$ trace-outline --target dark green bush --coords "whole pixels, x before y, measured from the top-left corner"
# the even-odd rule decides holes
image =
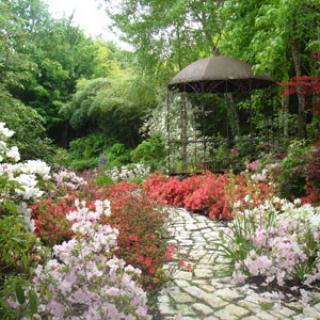
[[[125,145],[118,143],[116,143],[111,147],[107,149],[103,152],[103,157],[105,157],[106,163],[105,167],[108,168],[119,167],[128,164],[130,161],[130,150],[126,149]]]
[[[134,149],[131,153],[131,160],[136,163],[143,163],[150,166],[153,169],[159,169],[163,163],[165,158],[165,147],[164,143],[159,135],[154,136],[149,138],[145,140]]]
[[[307,146],[305,141],[299,140],[295,141],[289,146],[287,155],[284,159],[281,166],[281,171],[277,178],[278,187],[281,196],[290,199],[298,198],[304,196],[306,192],[305,185],[306,185],[307,167],[307,157],[310,147]]]
[[[98,159],[94,158],[90,158],[92,159],[75,160],[71,161],[70,166],[72,168],[76,170],[82,171],[83,170],[91,169],[95,167],[97,167],[98,163]]]
[[[10,141],[14,145],[18,146],[22,159],[42,159],[49,162],[54,153],[52,142],[46,135],[46,131],[44,127],[44,119],[40,116],[36,110],[23,104],[17,100],[5,94],[0,92],[0,121],[6,123],[6,126],[15,132],[15,134]]]
[[[82,138],[76,139],[70,142],[69,148],[70,158],[73,160],[78,160],[96,158],[101,154],[101,152],[115,143],[113,140],[107,139],[103,134],[94,133]]]

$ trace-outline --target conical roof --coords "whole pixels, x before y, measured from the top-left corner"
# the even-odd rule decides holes
[[[265,74],[258,74],[253,71],[250,65],[236,58],[224,56],[214,56],[203,59],[201,59],[189,65],[182,70],[169,82],[168,87],[171,90],[176,90],[186,92],[221,92],[248,91],[254,89],[258,89],[267,87],[275,83],[271,77]]]

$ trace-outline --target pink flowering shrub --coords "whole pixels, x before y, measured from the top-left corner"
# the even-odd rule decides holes
[[[113,252],[117,246],[118,231],[110,226],[99,223],[100,218],[111,214],[109,201],[96,201],[90,209],[85,204],[76,201],[76,210],[68,214],[67,218],[72,224],[72,231],[76,236],[68,241],[53,247],[54,257],[44,265],[39,265],[36,270],[36,275],[33,280],[34,290],[39,300],[38,315],[41,319],[131,319],[149,319],[147,312],[147,295],[136,282],[142,272],[130,265],[126,265],[125,261],[114,256]]]
[[[65,189],[69,191],[77,190],[81,186],[86,184],[86,181],[81,177],[77,176],[75,172],[68,170],[64,169],[55,174],[53,174],[54,182],[60,187]]]
[[[300,284],[298,283],[309,284],[320,279],[320,249],[318,245],[320,241],[320,208],[309,205],[301,205],[299,199],[293,203],[275,198],[273,200],[255,208],[237,215],[235,220],[230,226],[230,233],[227,238],[229,240],[224,240],[224,235],[222,235],[223,243],[221,244],[226,256],[231,259],[234,270],[233,277],[236,282],[241,282],[250,277],[259,277],[267,284],[273,283],[281,287],[291,283]]]

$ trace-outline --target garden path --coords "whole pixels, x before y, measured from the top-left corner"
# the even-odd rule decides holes
[[[237,320],[241,319],[252,320],[275,320],[279,319],[306,320],[320,320],[320,292],[311,292],[313,301],[311,305],[304,305],[302,301],[295,300],[280,304],[277,295],[264,292],[257,293],[255,285],[237,286],[233,284],[230,277],[222,276],[220,272],[226,269],[226,262],[220,252],[215,250],[216,242],[219,238],[219,232],[226,232],[226,225],[212,221],[206,217],[190,213],[183,209],[170,209],[170,218],[168,224],[168,230],[172,236],[170,243],[176,245],[178,249],[177,259],[184,257],[193,264],[193,272],[187,272],[180,269],[172,270],[173,265],[177,265],[177,261],[166,264],[165,268],[171,271],[172,280],[160,293],[158,299],[158,305],[161,319],[169,320],[195,320],[210,319]]]

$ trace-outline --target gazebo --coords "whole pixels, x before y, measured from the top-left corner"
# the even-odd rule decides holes
[[[241,92],[248,92],[252,90],[266,88],[276,83],[269,75],[255,73],[250,65],[236,58],[224,56],[211,56],[192,63],[180,71],[168,84],[168,90],[181,93],[224,93],[229,108],[235,108],[233,105],[232,93]],[[180,137],[181,151],[181,158],[183,165],[183,172],[187,167],[187,148],[188,144],[187,131],[187,127],[186,94],[183,94],[184,98],[181,104],[181,133]],[[169,151],[169,155],[171,151],[170,130],[170,125],[167,117],[167,124]],[[170,108],[170,99],[168,99],[167,106],[167,113],[169,116]]]

